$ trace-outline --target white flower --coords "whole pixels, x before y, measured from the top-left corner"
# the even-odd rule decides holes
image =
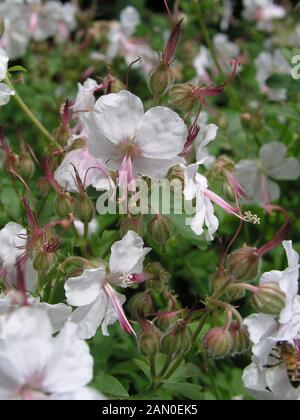
[[[286,88],[277,89],[273,89],[269,88],[266,82],[271,75],[276,74],[290,74],[291,70],[291,67],[287,60],[283,55],[280,50],[276,50],[272,53],[263,50],[255,60],[256,72],[256,80],[260,88],[261,92],[267,94],[268,98],[273,101],[282,101],[286,99]]]
[[[280,180],[296,180],[300,174],[300,165],[298,159],[294,158],[295,157],[286,158],[287,149],[284,144],[277,142],[272,142],[265,145],[261,148],[258,160],[242,160],[236,165],[237,176],[246,193],[247,198],[247,202],[265,205],[270,203],[279,199],[280,195],[280,190],[277,184],[271,179]]]
[[[252,359],[253,363],[244,371],[244,382],[247,389],[254,397],[261,399],[282,399],[287,400],[300,398],[300,388],[296,389],[292,386],[288,378],[286,367],[283,362],[278,364],[276,359],[272,355],[277,356],[274,352],[274,348],[281,342],[285,342],[290,343],[295,346],[295,340],[298,340],[300,332],[300,296],[298,295],[299,265],[299,255],[293,250],[291,241],[284,241],[283,245],[286,251],[288,259],[288,268],[283,271],[272,271],[263,275],[260,281],[260,285],[271,284],[277,284],[285,295],[286,303],[278,319],[271,315],[261,314],[254,314],[248,317],[244,322],[248,329],[253,346],[252,351],[253,355]]]
[[[257,21],[257,28],[263,30],[269,31],[273,30],[272,20],[279,19],[286,17],[286,11],[284,7],[274,4],[273,0],[243,0],[244,9],[243,16],[246,20],[253,21]]]
[[[76,9],[72,3],[63,4],[57,1],[51,1],[42,2],[39,0],[27,1],[27,2],[16,0],[8,0],[0,3],[0,16],[4,17],[5,30],[0,43],[7,51],[11,59],[20,58],[25,54],[30,39],[40,42],[45,40],[50,37],[54,37],[59,41],[68,39],[70,33],[76,26],[76,21],[75,17]]]
[[[0,232],[0,241],[1,245],[0,250],[0,265],[2,268],[2,274],[8,287],[16,286],[17,280],[17,272],[16,267],[17,259],[23,255],[26,245],[26,236],[27,234],[26,229],[14,222],[9,222]],[[37,273],[33,268],[33,264],[31,260],[27,260],[25,267],[25,274],[26,290],[30,291],[34,290],[37,279]]]
[[[273,284],[277,284],[281,290],[285,295],[285,308],[281,311],[278,321],[273,315],[259,314],[255,314],[251,315],[245,320],[245,324],[248,328],[251,339],[253,343],[253,349],[254,361],[262,366],[266,364],[271,350],[274,345],[277,341],[290,340],[296,336],[287,337],[287,333],[281,326],[290,322],[289,329],[293,323],[295,316],[297,306],[295,300],[297,296],[298,292],[299,266],[299,255],[293,250],[291,241],[284,241],[283,243],[288,259],[288,267],[283,271],[273,271],[263,274],[260,280],[260,285]]]
[[[71,323],[67,323],[59,334],[53,339],[52,334],[52,327],[46,314],[38,309],[28,308],[22,308],[14,311],[7,320],[6,331],[6,338],[0,341],[0,400],[56,400],[65,399],[67,395],[71,397],[76,395],[80,399],[80,393],[93,378],[93,360],[90,354],[88,345],[76,337],[76,326]]]
[[[153,107],[145,113],[143,105],[139,98],[127,91],[122,91],[116,94],[103,95],[96,103],[93,111],[83,116],[85,123],[85,131],[88,137],[88,147],[91,154],[99,159],[112,170],[119,171],[119,185],[132,185],[137,175],[139,174],[153,178],[161,178],[165,176],[170,168],[185,160],[177,156],[182,152],[187,136],[187,129],[182,119],[173,111],[165,107]]]
[[[213,44],[218,56],[218,60],[224,71],[224,73],[230,73],[231,69],[231,60],[235,58],[240,54],[240,50],[238,46],[234,43],[230,41],[227,35],[222,33],[218,33],[214,35],[212,40]],[[212,83],[210,71],[213,75],[219,73],[217,68],[209,50],[205,46],[201,46],[200,50],[198,54],[194,60],[194,66],[196,70],[197,75],[201,82],[208,84]]]
[[[287,373],[286,368],[283,364],[275,366],[272,368],[261,368],[253,363],[244,370],[243,380],[246,390],[254,397],[259,400],[280,400],[284,401],[291,400],[300,400],[300,386],[296,390],[290,383]]]
[[[209,242],[214,239],[214,234],[217,230],[219,226],[219,222],[217,218],[214,214],[214,208],[212,203],[216,204],[228,213],[240,218],[243,219],[243,217],[238,209],[234,207],[208,188],[208,182],[206,177],[198,173],[199,165],[202,164],[206,164],[209,158],[205,147],[200,147],[198,150],[198,156],[201,160],[184,168],[185,183],[184,186],[184,194],[185,200],[190,201],[196,198],[195,216],[186,220],[188,225],[189,224],[196,235],[200,235],[204,233],[204,226],[205,224],[207,229],[206,238]],[[207,142],[204,142],[203,146],[214,139],[218,128],[212,124],[206,134]]]
[[[131,285],[145,280],[147,278],[142,274],[144,258],[152,249],[143,247],[143,241],[136,233],[129,231],[121,241],[115,243],[111,249],[111,256],[109,262],[109,273],[103,265],[97,268],[91,269],[86,269],[81,276],[69,279],[65,285],[67,300],[70,305],[78,307],[73,313],[71,320],[79,326],[79,337],[86,339],[94,336],[99,326],[101,325],[103,334],[108,336],[108,326],[119,319],[120,325],[126,332],[133,333],[133,330],[125,316],[122,306],[125,301],[125,297],[114,290],[113,286],[116,286],[125,288]]]
[[[131,38],[140,22],[140,18],[138,10],[131,6],[127,6],[121,13],[120,18],[120,22],[113,21],[111,24],[111,28],[108,35],[109,42],[109,46],[106,52],[106,59],[111,62],[113,60],[119,55],[124,57],[128,66],[139,57],[142,59],[141,67],[146,75],[147,75],[157,62],[157,55],[146,43],[139,39]]]
[[[0,82],[1,82],[6,79],[6,76],[8,68],[8,63],[9,59],[8,56],[5,51],[1,48],[0,49]],[[11,95],[14,95],[14,91],[13,91],[4,83],[0,83],[0,106],[6,105],[9,101]]]
[[[205,194],[208,190],[208,183],[206,178],[198,172],[199,164],[188,165],[185,171],[185,182],[184,195],[186,200],[189,201],[196,198],[196,203],[195,216],[188,221],[193,231],[196,235],[200,235],[204,233],[204,223],[207,227],[206,240],[213,240],[213,236],[219,226],[219,222],[217,218],[214,214],[214,209],[210,200]]]
[[[122,29],[127,36],[131,36],[135,32],[136,28],[140,23],[141,19],[137,9],[131,6],[127,7],[121,11],[120,17],[120,21]]]

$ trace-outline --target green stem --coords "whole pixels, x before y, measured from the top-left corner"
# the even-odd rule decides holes
[[[48,141],[56,147],[61,148],[60,144],[59,144],[49,132],[41,123],[38,119],[32,112],[17,92],[13,84],[7,75],[7,80],[6,78],[5,82],[15,93],[13,97],[19,106],[22,110],[32,122],[39,131],[46,137]]]
[[[154,389],[157,389],[163,386],[165,380],[169,379],[172,375],[177,369],[186,357],[186,353],[180,353],[182,354],[178,355],[171,367],[170,367],[168,371],[168,367],[172,358],[173,357],[169,356],[168,357],[162,370],[159,375],[161,378],[160,382],[157,383]],[[197,339],[203,328],[206,322],[210,312],[206,312],[201,319],[197,328],[194,332],[192,336],[192,342],[193,342]]]
[[[150,371],[152,379],[152,381],[154,381],[156,377],[156,371],[155,360],[155,356],[151,356],[149,357]]]
[[[198,18],[201,31],[203,33],[204,39],[207,45],[210,52],[215,65],[223,79],[225,80],[227,76],[225,74],[218,60],[218,59],[213,43],[212,43],[206,26],[204,17],[202,12],[201,7],[199,0],[194,0],[194,1],[197,6]],[[229,84],[227,88],[228,90],[228,95],[237,108],[240,109],[240,106],[238,98],[233,88],[232,88]]]

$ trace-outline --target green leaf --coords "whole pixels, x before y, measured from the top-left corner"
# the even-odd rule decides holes
[[[195,365],[191,363],[187,363],[178,367],[174,374],[169,378],[168,383],[181,382],[185,379],[195,377],[199,377],[201,376],[201,372],[199,368]]]
[[[198,385],[185,382],[179,382],[177,383],[168,383],[163,386],[163,388],[167,390],[172,392],[175,395],[179,395],[192,400],[201,400],[203,399],[203,395],[201,387]]]
[[[23,72],[28,73],[27,69],[26,69],[22,66],[18,65],[16,66],[10,67],[8,70],[8,72],[12,73],[15,72]]]
[[[1,192],[0,195],[0,200],[3,207],[8,215],[15,220],[16,220],[20,217],[21,213],[21,204],[18,196],[16,192],[13,188],[9,187],[4,187]]]
[[[134,359],[134,362],[138,368],[140,368],[148,378],[151,378],[150,370],[149,366],[145,361],[138,359]]]
[[[121,383],[114,377],[109,375],[104,372],[100,372],[96,377],[92,384],[96,389],[100,391],[106,395],[113,397],[129,397],[129,395],[127,391]]]

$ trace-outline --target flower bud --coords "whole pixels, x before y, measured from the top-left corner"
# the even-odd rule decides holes
[[[63,219],[68,217],[72,211],[72,199],[68,193],[64,193],[66,194],[59,194],[56,199],[55,204],[55,209],[56,213],[59,217]]]
[[[156,98],[160,98],[162,96],[167,93],[174,81],[174,74],[172,70],[168,64],[161,63],[156,67],[154,68],[150,74],[149,79],[149,86],[152,93]]]
[[[181,321],[177,321],[177,324],[166,332],[161,339],[160,346],[162,353],[174,357],[179,354],[187,352],[191,346],[191,338],[189,330],[186,324]]]
[[[196,98],[193,93],[194,86],[191,84],[176,84],[171,88],[170,95],[170,100],[172,105],[176,108],[182,111],[187,113],[192,111],[194,107],[197,100],[197,96]]]
[[[231,333],[227,329],[223,328],[213,328],[206,333],[203,339],[203,343],[207,351],[211,357],[216,358],[224,358],[232,354],[234,342]]]
[[[234,301],[243,299],[245,296],[246,293],[245,288],[239,285],[231,284],[233,285],[229,285],[226,291],[226,294],[229,301]]]
[[[138,337],[138,345],[140,353],[144,356],[147,357],[155,356],[158,352],[159,351],[160,339],[160,333],[157,329],[152,323],[148,322],[146,330],[141,332]]]
[[[158,283],[163,286],[170,280],[171,276],[171,274],[166,271],[159,262],[153,262],[155,263],[150,263],[146,265],[145,271],[153,276],[150,280],[146,283],[149,284],[149,282],[154,282]]]
[[[66,146],[71,136],[70,130],[62,125],[61,126],[54,130],[53,135],[56,141],[62,146]]]
[[[167,311],[159,312],[156,316],[156,321],[158,326],[164,331],[171,329],[176,323],[186,315],[186,311],[184,310],[177,310],[173,311]]]
[[[128,231],[132,231],[136,232],[139,236],[143,237],[144,233],[144,228],[141,216],[128,216],[122,220],[120,227],[120,232],[122,237],[126,235]]]
[[[245,353],[249,350],[251,346],[251,342],[250,337],[247,330],[244,326],[242,327],[241,328],[237,322],[232,322],[229,328],[229,331],[232,337],[233,343],[233,353],[236,354],[241,354]]]
[[[19,172],[22,178],[23,178],[26,180],[30,179],[33,175],[35,171],[35,165],[31,157],[28,153],[22,153],[19,158]]]
[[[79,195],[76,200],[74,207],[74,213],[77,219],[81,221],[83,223],[89,223],[93,220],[94,216],[94,204],[93,202],[88,195],[84,194],[85,195]]]
[[[232,277],[233,277],[238,281],[249,281],[254,280],[257,276],[259,271],[260,265],[260,258],[255,252],[257,248],[252,248],[246,246],[242,248],[233,252],[228,256],[227,261],[227,265],[228,271]]]
[[[147,292],[138,293],[136,294],[130,299],[128,307],[130,312],[133,319],[138,320],[142,318],[145,318],[155,312],[155,310],[152,299],[150,293],[146,291]]]
[[[286,302],[286,296],[284,292],[280,288],[278,284],[274,283],[275,284],[270,283],[260,286],[257,291],[257,292],[252,295],[252,303],[254,307],[258,312],[270,315],[278,316],[282,310],[285,306]]]
[[[157,243],[162,244],[162,245],[166,243],[171,236],[173,232],[173,226],[171,220],[164,216],[158,215],[156,215],[148,224],[148,232]]]
[[[216,273],[214,275],[211,281],[212,286],[212,290],[215,291],[221,287],[228,281],[229,277],[223,269],[218,269]]]
[[[54,253],[48,253],[44,251],[37,251],[33,259],[33,266],[36,271],[44,273],[47,273],[53,265],[55,263],[56,257]]]

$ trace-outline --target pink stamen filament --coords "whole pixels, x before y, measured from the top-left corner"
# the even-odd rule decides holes
[[[126,190],[127,189],[131,192],[136,192],[136,185],[135,178],[133,172],[132,161],[131,154],[127,153],[122,163],[119,173],[119,185]]]
[[[106,283],[105,282],[104,289],[111,300],[116,310],[120,325],[124,332],[130,334],[137,335],[136,334],[132,327],[127,319],[120,301],[115,291],[111,286],[110,284]]]
[[[240,219],[245,220],[241,213],[240,209],[234,207],[228,203],[214,192],[208,189],[204,190],[204,195],[209,199],[220,207],[228,213],[234,215]]]

